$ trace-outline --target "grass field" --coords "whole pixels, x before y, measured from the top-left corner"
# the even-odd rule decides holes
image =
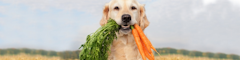
[[[54,56],[56,57],[50,57],[39,55],[33,55],[21,53],[17,55],[4,55],[0,56],[0,60],[80,60],[78,59],[63,59],[60,57]],[[212,59],[205,57],[191,57],[180,55],[165,55],[161,56],[157,56],[156,55],[155,60],[232,60],[230,59]]]
[[[18,49],[10,48],[8,49],[0,49],[0,60],[79,60],[78,58],[80,51],[81,50],[71,51],[49,51],[45,50],[27,49],[28,48]],[[192,51],[180,49],[166,48],[157,48],[157,50],[160,54],[160,56],[157,55],[159,54],[155,54],[155,60],[240,60],[240,56],[235,54],[216,53],[206,52],[196,51]]]
[[[0,56],[0,60],[61,60],[61,57],[48,57],[40,55],[32,55],[21,53],[17,55],[2,55]]]
[[[231,59],[217,59],[205,57],[192,57],[181,55],[162,55],[164,56],[159,56],[155,57],[155,60],[233,60]]]

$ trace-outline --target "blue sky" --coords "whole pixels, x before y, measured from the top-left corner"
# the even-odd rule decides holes
[[[95,31],[99,26],[100,28],[99,22],[102,16],[102,11],[104,4],[111,0],[60,0],[62,1],[54,0],[0,0],[0,48],[27,48],[40,49],[60,51],[71,50],[77,50],[80,45],[85,42],[85,39],[87,35]],[[152,42],[155,47],[170,47],[179,49],[183,49],[204,51],[229,53],[240,54],[238,46],[240,45],[240,31],[239,33],[240,27],[239,15],[240,13],[240,0],[188,0],[184,1],[174,0],[139,0],[141,4],[146,4],[146,13],[148,18],[150,22],[150,25],[145,31],[146,34]]]

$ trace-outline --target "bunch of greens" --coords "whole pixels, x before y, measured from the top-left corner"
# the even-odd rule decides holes
[[[110,49],[110,45],[114,39],[118,38],[117,37],[115,33],[116,32],[120,31],[119,30],[119,26],[120,27],[114,20],[110,18],[108,21],[108,23],[101,27],[95,32],[87,36],[86,43],[80,46],[82,47],[79,48],[83,48],[82,49],[79,55],[80,60],[107,60],[108,56],[108,50]]]

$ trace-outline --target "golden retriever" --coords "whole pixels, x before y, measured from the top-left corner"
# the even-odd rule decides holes
[[[139,3],[135,0],[113,0],[111,1],[105,5],[103,12],[103,16],[100,22],[100,24],[101,26],[107,23],[107,20],[110,18],[114,19],[117,23],[117,24],[121,26],[121,28],[119,28],[119,32],[116,32],[118,38],[114,40],[111,46],[111,48],[109,54],[108,60],[142,60],[142,58],[139,52],[133,36],[131,32],[130,25],[138,24],[143,30],[149,25],[149,22],[146,16],[145,11],[144,5]]]

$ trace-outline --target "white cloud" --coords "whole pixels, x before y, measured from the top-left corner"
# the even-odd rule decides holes
[[[100,24],[96,23],[98,24],[94,23],[96,24],[89,25],[85,25],[81,26],[81,27],[78,31],[78,35],[74,36],[77,38],[74,38],[73,42],[72,40],[70,47],[69,45],[69,49],[73,50],[79,47],[80,47],[80,45],[85,43],[86,41],[86,39],[87,35],[88,35],[95,32],[100,26]]]
[[[36,48],[56,50],[59,51],[68,50],[69,45],[71,45],[71,41],[73,41],[74,37],[76,37],[78,31],[81,25],[82,24],[88,24],[86,23],[81,23],[84,21],[81,20],[85,20],[84,22],[87,22],[91,20],[86,20],[87,19],[89,19],[89,15],[85,14],[85,13],[69,11],[59,11],[57,12],[53,11],[49,11],[45,12],[41,11],[39,11],[44,13],[40,13],[36,11],[29,10],[26,8],[18,8],[23,6],[17,6],[17,8],[16,9],[16,5],[7,6],[5,6],[7,7],[5,13],[4,11],[3,17],[0,17],[0,39],[4,42],[0,44],[0,48],[23,48],[21,47],[31,48],[35,47]],[[92,20],[96,20],[98,17],[90,19]],[[87,23],[90,25],[91,25],[91,23]],[[61,47],[56,47],[58,46],[63,46]],[[75,14],[78,13],[80,14]],[[12,18],[15,17],[17,18]],[[16,45],[18,46],[13,46]]]
[[[6,10],[5,6],[0,6],[0,14],[5,12]]]
[[[146,4],[146,10],[148,18],[150,22],[149,26],[146,30],[146,34],[151,34],[149,35],[148,35],[154,45],[158,47],[170,47],[187,49],[204,51],[217,52],[229,53],[230,50],[221,50],[224,49],[233,49],[236,51],[240,50],[239,48],[235,48],[236,46],[240,44],[235,43],[239,39],[238,35],[240,35],[239,31],[236,31],[240,29],[240,28],[234,26],[238,26],[240,22],[238,17],[240,11],[236,7],[232,7],[232,5],[226,0],[218,1],[220,0],[186,0],[182,1],[178,0],[157,0],[152,3],[148,4]],[[239,52],[235,52],[235,54],[240,54]],[[212,49],[207,49],[207,48],[211,48]],[[229,28],[232,27],[234,28]],[[237,33],[232,33],[235,32]],[[197,48],[200,47],[202,48]]]
[[[235,5],[236,5],[240,6],[240,0],[228,0]]]
[[[100,24],[95,24],[91,25],[87,25],[81,26],[80,30],[79,31],[80,36],[79,34],[78,38],[81,42],[82,43],[86,41],[86,39],[87,35],[88,35],[95,32],[100,26]]]
[[[3,34],[4,33],[0,32],[0,39],[3,38]]]
[[[47,11],[51,10],[52,6],[54,8],[66,10],[75,10],[82,11],[90,13],[94,13],[101,14],[99,13],[98,12],[103,9],[104,4],[110,1],[111,0],[0,0],[1,1],[5,3],[9,3],[15,5],[25,5],[29,7],[30,7],[30,9],[34,10],[38,9],[42,10]]]
[[[51,10],[52,7],[59,9],[68,10],[76,10],[80,11],[89,12],[94,14],[98,13],[96,14],[101,14],[102,12],[102,10],[105,4],[111,1],[112,0],[0,0],[1,1],[7,3],[13,4],[14,5],[18,5],[22,4],[31,7],[29,8],[33,10],[38,9],[46,11]],[[152,1],[150,0],[139,0],[139,2]]]
[[[214,51],[210,49],[206,50],[204,48],[220,49],[224,49],[228,48],[234,50],[240,50],[231,46],[238,46],[238,44],[232,42],[239,42],[237,41],[239,34],[239,28],[235,27],[240,25],[237,22],[239,21],[237,12],[233,10],[224,9],[222,8],[226,8],[226,5],[222,6],[221,4],[215,6],[221,6],[219,7],[210,7],[202,9],[202,1],[206,5],[216,3],[217,0],[183,0],[185,1],[179,0],[156,0],[153,2],[149,2],[146,6],[146,10],[148,18],[151,23],[149,27],[145,30],[147,35],[154,45],[162,47],[170,46],[171,47],[176,47],[180,48],[207,51]],[[0,0],[1,2],[9,3],[15,6],[20,5],[25,5],[33,10],[40,9],[40,10],[49,11],[45,15],[41,16],[35,15],[35,11],[27,10],[27,12],[19,11],[19,8],[14,9],[4,10],[10,16],[7,18],[3,18],[8,20],[0,20],[0,25],[4,21],[8,24],[5,25],[11,33],[4,31],[0,31],[0,36],[4,37],[4,39],[8,40],[23,39],[20,41],[29,41],[35,43],[42,43],[47,42],[42,46],[35,44],[32,45],[41,48],[59,50],[65,50],[69,48],[74,49],[86,41],[85,39],[87,35],[94,32],[100,26],[98,23],[100,17],[101,17],[103,5],[111,0]],[[65,11],[76,10],[81,11],[87,14],[91,13],[92,14],[96,14],[95,18],[84,16],[76,16],[70,12]],[[19,24],[22,29],[17,30],[18,34],[22,37],[17,36],[15,39],[10,39],[17,33],[11,31],[16,31],[14,28],[18,28],[14,26]],[[52,7],[62,10],[66,10],[59,12],[55,13],[51,13]],[[17,21],[19,17],[23,19],[20,21],[25,23],[15,23],[14,19]],[[57,43],[52,44],[52,40],[57,37]],[[152,1],[150,0],[138,0],[141,2],[148,1]],[[42,42],[34,41],[37,39],[41,39]],[[218,15],[227,16],[225,17],[217,18],[220,16]],[[59,45],[57,44],[61,44],[61,48],[55,46]],[[230,50],[220,51],[221,52],[225,52]],[[197,46],[202,48],[193,48]],[[77,42],[72,44],[71,46],[71,42]],[[10,18],[12,17],[18,17],[18,18]],[[224,44],[220,46],[219,43]],[[233,19],[227,19],[231,17]],[[221,23],[225,21],[227,23]],[[231,39],[227,38],[231,36]],[[230,41],[224,41],[226,40],[232,40]],[[163,44],[162,46],[158,43]],[[238,20],[233,20],[237,18]],[[187,47],[183,45],[188,45]],[[225,30],[229,29],[230,31]],[[23,44],[25,43],[19,42]],[[233,44],[231,45],[227,43]],[[79,21],[84,20],[86,21]],[[78,25],[83,24],[80,26]],[[41,27],[34,27],[39,26]],[[50,48],[55,47],[57,48]]]
[[[4,24],[4,20],[0,17],[0,25]]]
[[[136,0],[141,3],[153,1],[151,0]]]
[[[204,12],[205,10],[205,8],[197,8],[199,9],[194,9],[193,12],[194,14],[198,14]]]
[[[218,0],[203,0],[204,5],[212,4],[216,2]]]

